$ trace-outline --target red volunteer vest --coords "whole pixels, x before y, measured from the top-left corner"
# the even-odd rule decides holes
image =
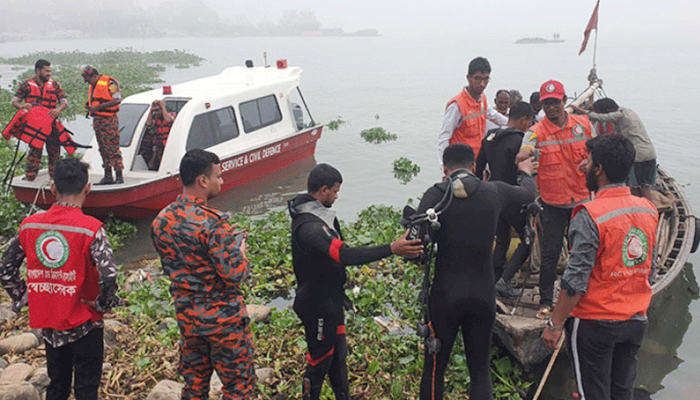
[[[29,85],[30,91],[25,100],[26,103],[31,103],[38,104],[51,109],[56,108],[59,100],[57,94],[56,89],[54,85],[54,81],[51,79],[44,83],[44,87],[40,88],[34,78],[27,80]]]
[[[461,93],[450,100],[447,105],[449,107],[453,102],[457,103],[462,116],[461,122],[454,131],[448,144],[463,143],[469,145],[474,151],[475,157],[478,156],[486,126],[487,112],[488,107],[486,97],[483,92],[479,101],[475,101],[464,88]]]
[[[95,86],[89,85],[89,105],[90,107],[108,102],[113,100],[112,94],[110,93],[109,86],[110,77],[102,74]],[[94,113],[94,115],[101,116],[115,116],[119,110],[119,104]]]
[[[98,220],[85,214],[78,208],[67,206],[54,205],[46,212],[33,215],[24,219],[20,226],[19,238],[27,258],[27,276],[30,322],[31,329],[50,328],[60,330],[72,329],[90,320],[95,321],[102,320],[102,313],[97,312],[89,306],[81,303],[81,299],[95,300],[99,295],[98,272],[92,261],[89,248],[102,223]]]
[[[586,187],[585,174],[578,171],[577,166],[589,156],[585,144],[592,137],[590,121],[587,116],[569,115],[566,124],[562,129],[555,125],[547,118],[536,124],[531,129],[537,137],[537,147],[540,151],[538,174],[536,179],[542,200],[546,203],[552,205],[565,205],[575,203],[589,198],[590,194]]]
[[[572,316],[583,319],[626,320],[637,314],[645,316],[652,296],[652,291],[649,281],[658,222],[658,213],[651,201],[631,195],[629,187],[616,187],[602,190],[596,194],[595,199],[576,208],[573,216],[583,207],[587,210],[598,228],[600,240],[594,267],[590,276],[587,293],[582,297],[572,312]]]

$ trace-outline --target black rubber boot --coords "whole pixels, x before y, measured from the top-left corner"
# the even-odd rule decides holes
[[[104,170],[104,177],[98,182],[94,185],[104,185],[113,184],[114,182],[113,178],[112,177],[112,168],[110,167],[105,167]]]
[[[115,179],[114,183],[117,184],[123,184],[124,182],[123,176],[122,174],[122,170],[115,170],[116,179]]]

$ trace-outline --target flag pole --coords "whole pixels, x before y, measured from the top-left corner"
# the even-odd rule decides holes
[[[596,58],[597,48],[598,28],[598,21],[597,21],[599,13],[596,17],[595,38],[594,43],[593,64],[593,68],[596,68]],[[596,5],[596,11],[600,12],[599,11],[599,6],[600,0],[598,0],[598,1]]]
[[[595,33],[594,49],[593,58],[593,68],[596,68],[596,60],[597,44],[598,32],[598,28],[596,28]]]

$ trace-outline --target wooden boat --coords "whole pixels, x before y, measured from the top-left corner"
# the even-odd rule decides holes
[[[658,206],[660,215],[657,237],[659,262],[652,286],[653,296],[659,295],[676,279],[686,262],[690,253],[696,250],[700,236],[697,231],[698,225],[680,185],[663,168],[658,168],[657,185],[659,191],[655,193],[663,207]],[[547,321],[534,318],[539,306],[539,292],[534,286],[538,284],[539,276],[534,273],[527,282],[519,281],[519,288],[524,284],[526,288],[519,304],[515,309],[516,301],[497,299],[498,309],[494,331],[501,345],[506,349],[526,368],[531,368],[545,361],[552,352],[544,346],[540,337]],[[579,106],[600,88],[602,82],[596,79],[587,90],[572,103]],[[558,281],[555,287],[555,302],[558,294]]]
[[[119,114],[120,145],[124,164],[124,184],[94,186],[83,208],[89,214],[100,216],[112,215],[134,219],[152,216],[175,199],[182,189],[179,177],[179,163],[185,152],[193,148],[204,148],[217,154],[221,160],[224,183],[221,191],[226,191],[313,156],[323,127],[315,124],[309,113],[299,89],[301,67],[287,67],[287,60],[279,60],[274,67],[231,67],[223,70],[220,74],[130,96],[121,103]],[[158,170],[150,170],[141,153],[146,135],[146,125],[152,101],[165,100],[166,109],[176,114]],[[42,169],[35,181],[29,182],[19,177],[14,178],[11,185],[18,200],[47,208],[56,200],[50,191],[48,171]],[[95,182],[100,180],[102,160],[94,139],[82,158],[91,165],[90,181]]]

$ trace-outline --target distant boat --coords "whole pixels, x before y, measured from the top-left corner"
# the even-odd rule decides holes
[[[556,38],[554,39],[547,39],[538,37],[536,38],[522,38],[515,41],[515,44],[535,44],[556,43],[560,43],[565,41],[566,40]]]

